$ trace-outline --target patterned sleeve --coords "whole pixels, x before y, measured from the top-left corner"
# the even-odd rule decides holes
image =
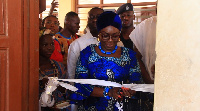
[[[78,79],[88,79],[89,77],[88,62],[89,56],[91,52],[90,48],[87,47],[85,50],[81,51],[81,52],[76,65],[76,69],[75,78]],[[75,86],[76,87],[78,88],[78,91],[72,94],[71,97],[72,100],[81,100],[85,99],[90,96],[93,90],[94,86],[86,84],[80,84],[76,83]]]
[[[140,68],[139,63],[136,57],[136,53],[134,51],[130,50],[129,54],[131,59],[131,64],[129,72],[129,82],[132,83],[141,83],[142,81],[141,72]]]
[[[63,79],[67,79],[67,72],[64,66],[61,62],[55,61],[54,61],[58,68],[59,76],[58,78]]]

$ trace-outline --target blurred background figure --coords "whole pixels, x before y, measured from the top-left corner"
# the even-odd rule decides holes
[[[133,9],[134,9],[132,4],[131,3],[128,3],[124,4],[118,8],[116,13],[119,14],[122,21],[122,29],[121,33],[120,38],[123,43],[124,46],[133,50],[136,52],[136,55],[140,65],[142,77],[143,77],[143,82],[146,83],[151,84],[155,82],[152,80],[151,79],[142,60],[141,59],[142,57],[141,52],[138,51],[138,46],[137,48],[133,42],[134,41],[130,39],[131,34],[132,35],[135,28],[134,25],[133,20],[135,20],[135,17]]]
[[[42,22],[43,29],[40,31],[40,36],[44,35],[45,34],[49,34],[53,35],[55,49],[51,56],[51,59],[61,62],[63,62],[63,56],[61,52],[61,49],[59,41],[54,37],[55,34],[59,32],[59,24],[60,24],[57,17],[52,15],[48,15],[50,16],[45,17]]]
[[[68,62],[67,66],[68,70],[68,77],[72,79],[74,79],[75,75],[75,73],[76,63],[80,54],[80,50],[81,51],[85,48],[91,44],[98,44],[97,37],[98,37],[98,33],[96,25],[97,18],[99,17],[102,12],[103,14],[103,9],[96,7],[92,8],[88,13],[88,24],[86,29],[87,31],[87,33],[76,40],[72,42],[72,43],[69,48],[68,53],[69,51],[68,55],[67,64]]]
[[[64,55],[63,62],[64,65],[67,69],[67,59],[68,49],[70,45],[74,40],[78,38],[78,36],[76,34],[78,31],[80,27],[79,25],[80,23],[80,18],[79,18],[77,13],[73,12],[68,12],[65,17],[64,28],[61,32],[58,32],[55,36],[55,38],[59,41],[61,49],[62,54]]]

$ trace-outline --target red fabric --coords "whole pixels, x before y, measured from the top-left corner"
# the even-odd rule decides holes
[[[77,33],[76,35],[75,33],[75,39],[79,38],[78,37]]]
[[[54,40],[54,44],[55,48],[54,51],[51,56],[50,59],[61,62],[63,62],[63,54],[62,56],[60,45],[58,41],[56,40]]]

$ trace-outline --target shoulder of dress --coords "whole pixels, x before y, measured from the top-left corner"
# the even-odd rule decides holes
[[[59,69],[63,67],[65,66],[61,63],[62,62],[57,61],[51,59]]]
[[[136,54],[136,52],[130,49],[125,47],[121,47],[121,50],[126,53],[129,53],[131,55],[132,54]]]
[[[92,52],[92,48],[93,50],[96,45],[94,44],[92,44],[86,47],[86,48],[81,51],[81,52],[85,52],[84,53],[86,52],[90,53],[88,52]]]
[[[59,42],[62,38],[62,36],[58,35],[55,35],[55,40],[56,38]]]

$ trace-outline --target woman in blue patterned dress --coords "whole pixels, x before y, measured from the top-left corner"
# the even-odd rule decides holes
[[[75,78],[80,79],[96,79],[116,82],[119,83],[125,83],[127,82],[132,83],[136,83],[140,81],[141,77],[140,72],[140,68],[136,59],[135,52],[127,48],[123,47],[117,47],[117,43],[119,39],[121,27],[121,21],[118,15],[113,12],[105,12],[100,15],[97,21],[97,27],[99,34],[99,38],[98,38],[100,42],[98,46],[96,45],[91,45],[87,47],[81,51],[80,56],[77,62],[76,73]],[[74,84],[79,90],[71,95],[71,100],[73,104],[78,104],[78,111],[115,111],[120,110],[116,106],[116,102],[121,100],[125,97],[130,97],[134,95],[135,91],[128,89],[122,88],[120,91],[120,88],[104,87],[100,86],[96,86],[85,84]]]

